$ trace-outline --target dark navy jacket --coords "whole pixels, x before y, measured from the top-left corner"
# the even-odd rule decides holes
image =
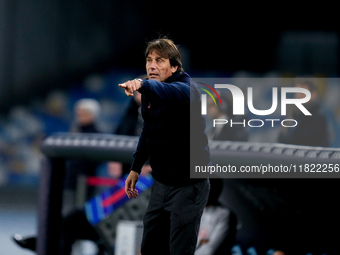
[[[131,169],[139,173],[144,163],[148,160],[151,166],[153,177],[158,181],[164,184],[172,186],[179,186],[192,184],[204,180],[202,179],[190,179],[190,167],[194,167],[194,165],[207,165],[210,161],[210,156],[207,137],[205,133],[205,121],[201,114],[201,109],[200,96],[196,84],[192,82],[190,77],[187,73],[181,72],[176,72],[164,82],[159,82],[155,80],[143,80],[142,87],[138,90],[142,95],[142,115],[144,122],[142,131],[137,148],[134,154],[134,158]]]

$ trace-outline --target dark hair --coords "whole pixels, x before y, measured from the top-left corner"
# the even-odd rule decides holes
[[[169,59],[171,67],[172,66],[177,66],[177,72],[182,72],[184,71],[182,66],[181,57],[180,53],[177,47],[172,40],[169,39],[165,37],[162,38],[153,40],[149,42],[145,51],[145,57],[147,58],[150,53],[154,51],[156,51],[160,56],[164,58]]]

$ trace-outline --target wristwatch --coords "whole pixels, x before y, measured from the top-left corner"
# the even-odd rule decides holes
[[[143,82],[144,81],[140,78],[135,79],[139,81],[140,81],[142,87]]]

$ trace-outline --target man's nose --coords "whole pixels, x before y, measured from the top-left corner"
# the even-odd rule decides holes
[[[152,69],[155,69],[156,67],[156,62],[154,61],[150,61],[152,62],[148,62],[148,67]]]

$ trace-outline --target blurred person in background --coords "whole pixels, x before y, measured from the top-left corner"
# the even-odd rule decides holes
[[[218,104],[216,106],[212,98],[208,97],[207,117],[213,119],[223,119],[229,122],[225,124],[218,124],[214,127],[210,127],[207,132],[208,138],[211,140],[218,140],[239,141],[248,141],[248,136],[247,129],[241,125],[234,125],[232,128],[230,125],[230,119],[233,119],[234,122],[242,122],[243,117],[237,116],[233,116],[232,111],[233,113],[232,106],[232,98],[228,97],[221,93],[221,97],[222,105]]]
[[[75,102],[74,108],[74,112],[75,120],[70,129],[70,133],[102,133],[99,129],[99,120],[101,108],[97,100],[89,98],[85,98],[79,100]],[[84,160],[67,160],[67,166],[65,182],[65,188],[72,190],[75,190],[77,185],[77,180],[82,177],[95,176],[97,175],[97,169],[99,165],[99,162]],[[93,196],[95,191],[95,187],[87,186],[85,196],[78,203],[81,203]]]
[[[81,99],[76,102],[74,108],[75,122],[72,127],[71,126],[70,132],[84,133],[97,133],[101,131],[98,128],[98,122],[100,115],[100,110],[101,112],[100,106],[97,100],[89,98],[83,98],[85,99]]]
[[[294,119],[298,122],[297,126],[293,127],[282,127],[279,133],[278,142],[288,144],[326,147],[330,146],[330,134],[329,136],[331,130],[320,95],[317,85],[310,79],[297,79],[295,83],[295,87],[303,88],[309,90],[311,94],[311,99],[307,103],[303,104],[312,115],[308,116],[304,115],[299,109],[293,108],[290,113],[290,118]],[[304,98],[306,94],[300,93],[295,93],[295,98]]]
[[[146,68],[148,79],[135,79],[118,85],[124,89],[127,96],[133,96],[133,91],[139,91],[142,95],[142,105],[143,129],[135,152],[131,170],[125,184],[125,191],[129,198],[135,198],[139,195],[135,188],[142,167],[149,159],[154,180],[151,192],[150,201],[143,220],[144,226],[141,250],[142,255],[161,254],[194,254],[195,250],[201,217],[208,197],[210,183],[208,179],[190,179],[191,137],[195,134],[194,141],[198,146],[193,146],[196,160],[202,160],[196,165],[207,165],[210,161],[210,156],[207,137],[204,132],[205,128],[205,123],[200,110],[200,98],[197,86],[191,80],[190,76],[183,71],[180,53],[176,45],[168,38],[155,39],[149,43],[145,52],[146,62]],[[195,130],[191,133],[190,126],[194,126]]]
[[[221,254],[226,255],[231,254],[233,245],[235,244],[237,229],[237,218],[235,213],[231,210],[221,205],[221,204],[218,200],[222,192],[223,186],[223,181],[220,179],[210,179],[211,187],[207,204],[202,216],[201,223],[195,255],[204,255],[206,254],[217,255]],[[236,125],[231,128],[229,123],[222,125],[217,125],[208,129],[207,135],[210,140],[229,141],[248,141],[248,136],[247,129],[241,125]],[[236,122],[241,122],[240,116],[232,116],[232,98],[222,94],[220,97],[223,105],[217,104],[217,107],[212,98],[208,97],[207,117],[213,119],[224,119],[229,122],[231,118]]]
[[[143,122],[141,114],[141,94],[137,91],[135,91],[133,96],[129,101],[126,109],[117,127],[113,133],[119,135],[135,136],[139,136],[142,130]],[[130,172],[131,164],[123,164],[120,162],[112,162],[114,161],[108,163],[108,171],[111,176],[115,176],[119,178]],[[145,164],[142,168],[150,168],[147,171],[152,172],[149,164]]]
[[[274,255],[286,255],[286,253],[284,251],[280,250],[275,250],[273,254]]]
[[[113,134],[123,135],[134,136],[138,136],[140,135],[142,130],[143,122],[141,114],[141,94],[137,91],[135,91],[133,97],[130,98],[129,102],[124,114],[123,114],[122,118]]]
[[[72,210],[63,217],[61,241],[61,254],[66,255],[70,255],[71,253],[73,244],[78,240],[90,240],[95,242],[98,247],[98,255],[104,254],[105,249],[103,241],[96,231],[88,221],[83,210],[77,208]],[[75,104],[74,109],[75,122],[71,127],[70,132],[83,133],[99,133],[98,122],[100,114],[100,106],[98,102],[93,99],[86,98],[78,100]],[[87,161],[71,160],[67,162],[67,168],[65,182],[65,187],[74,190],[76,187],[77,179],[80,175],[91,176],[95,176],[99,162]],[[13,239],[20,247],[35,251],[36,251],[36,237],[23,237],[19,234],[13,235]],[[85,197],[85,201],[94,195],[94,187],[87,187]]]
[[[222,192],[223,188],[223,180],[221,179],[215,178],[210,180],[210,184],[211,184],[208,201],[202,215],[197,244],[195,255],[230,255],[232,247],[235,243],[237,230],[237,219],[236,215],[233,211],[228,208],[224,206],[219,202],[219,198]]]

